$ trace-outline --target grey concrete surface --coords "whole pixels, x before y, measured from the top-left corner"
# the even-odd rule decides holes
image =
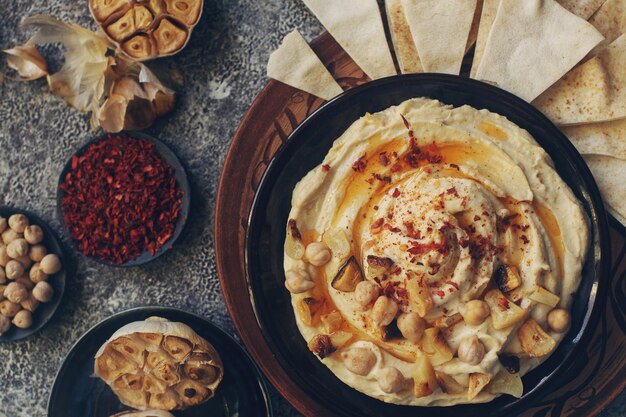
[[[176,87],[181,97],[174,113],[148,130],[171,146],[187,167],[193,190],[193,202],[189,224],[176,249],[149,265],[128,270],[109,268],[76,255],[77,273],[68,281],[66,296],[54,321],[36,335],[21,342],[0,344],[0,417],[38,417],[46,415],[46,402],[57,368],[75,340],[89,328],[111,314],[139,305],[176,306],[205,316],[230,332],[235,333],[221,296],[214,259],[212,231],[215,197],[220,169],[231,138],[240,120],[254,97],[266,82],[265,67],[268,57],[286,33],[297,27],[309,40],[321,32],[321,27],[299,0],[206,0],[203,17],[185,50],[173,58],[162,60],[156,64],[163,70],[177,69],[183,76],[185,84]],[[59,172],[73,151],[92,137],[87,116],[77,112],[49,93],[45,81],[19,83],[6,80],[0,88],[0,203],[29,209],[40,215],[60,234],[61,226],[55,215],[55,194]],[[43,13],[94,28],[86,0],[0,0],[0,48],[4,49],[27,38],[27,34],[18,27],[24,16]],[[277,416],[294,416],[299,415],[274,391],[272,396]],[[626,416],[626,396],[622,395],[616,403],[603,413],[603,417]],[[5,59],[0,59],[0,71],[6,71]]]

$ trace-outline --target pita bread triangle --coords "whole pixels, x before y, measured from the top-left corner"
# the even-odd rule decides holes
[[[470,75],[473,79],[474,78],[480,62],[482,58],[487,40],[492,26],[496,16],[500,0],[484,0],[481,13],[475,47],[474,55]]]
[[[621,159],[600,155],[582,155],[593,174],[604,200],[608,205],[609,210],[622,224],[626,225],[626,186],[624,186],[624,178],[626,178],[626,161]]]
[[[424,71],[454,74],[459,74],[477,4],[477,0],[401,0],[405,13]]]
[[[575,65],[594,47],[603,40],[602,35],[589,23],[566,10],[553,0],[501,0],[497,13],[489,34],[483,55],[474,78],[493,83],[519,96],[527,101],[531,101],[557,81]]]
[[[387,41],[379,7],[376,0],[302,0],[333,37],[367,75],[372,79],[376,79],[397,74]]]
[[[592,17],[589,21],[606,39],[589,53],[594,56],[619,37],[622,33],[626,33],[626,0],[607,0]]]
[[[615,157],[626,161],[626,119],[600,123],[594,123],[572,126],[565,126],[561,128],[563,132],[570,140],[581,154],[594,154]]]
[[[279,48],[270,55],[267,67],[267,73],[269,77],[324,99],[329,100],[342,93],[342,89],[298,31],[294,30],[285,37]]]
[[[572,70],[535,100],[533,104],[548,116],[555,124],[564,125],[597,122],[626,118],[626,33],[617,39],[596,56]]]
[[[583,19],[588,20],[602,5],[606,0],[557,0],[559,4],[572,13],[575,14]]]
[[[417,50],[415,46],[402,4],[402,0],[385,0],[386,13],[389,26],[394,47],[395,54],[402,73],[414,73],[423,72],[423,70]]]

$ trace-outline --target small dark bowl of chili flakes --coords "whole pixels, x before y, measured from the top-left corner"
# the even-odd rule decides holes
[[[156,259],[172,247],[182,231],[188,217],[190,202],[190,190],[186,173],[178,158],[165,144],[154,138],[138,132],[124,132],[115,134],[105,134],[89,142],[71,157],[60,175],[57,196],[57,207],[58,215],[72,240],[76,250],[102,264],[127,267],[141,265]]]

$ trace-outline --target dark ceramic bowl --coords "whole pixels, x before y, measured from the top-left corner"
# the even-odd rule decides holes
[[[186,410],[171,412],[177,417],[271,417],[272,413],[266,385],[260,372],[247,353],[232,337],[215,325],[200,316],[174,308],[146,306],[130,309],[107,318],[90,329],[74,344],[57,373],[48,402],[48,417],[107,417],[130,408],[121,404],[110,388],[100,379],[94,376],[94,356],[102,344],[119,328],[131,322],[143,320],[153,316],[157,316],[187,324],[202,337],[212,344],[220,356],[224,366],[224,377],[218,388],[214,397],[204,403]]]
[[[14,341],[23,339],[37,332],[51,320],[61,302],[64,293],[67,276],[67,271],[69,270],[68,259],[64,254],[63,248],[55,233],[51,229],[44,221],[34,214],[28,211],[5,206],[0,206],[0,217],[7,218],[14,214],[22,214],[29,218],[30,223],[41,227],[44,233],[44,240],[41,244],[45,245],[49,253],[58,255],[61,260],[63,268],[57,273],[48,278],[48,282],[52,285],[54,292],[53,298],[47,303],[40,303],[38,307],[33,314],[33,324],[30,328],[22,329],[12,325],[10,330],[6,333],[0,336],[0,342],[5,341]]]
[[[585,163],[565,136],[542,114],[528,103],[500,89],[471,79],[439,74],[417,74],[391,77],[374,81],[348,91],[323,106],[297,128],[272,160],[262,180],[251,211],[246,246],[247,274],[255,313],[268,345],[285,371],[312,399],[338,416],[451,416],[467,415],[496,416],[513,415],[527,409],[544,395],[551,392],[578,371],[574,358],[579,344],[585,343],[598,313],[596,306],[603,298],[605,279],[608,273],[609,250],[606,214],[596,185]],[[344,384],[310,353],[296,326],[289,293],[284,289],[283,244],[293,188],[303,176],[321,162],[335,140],[356,120],[367,112],[374,113],[413,97],[429,97],[455,106],[468,105],[500,114],[530,132],[551,156],[560,175],[566,181],[582,204],[590,220],[591,244],[580,287],[574,299],[571,329],[548,360],[523,378],[525,392],[518,400],[506,395],[484,404],[434,408],[391,405],[366,396]]]
[[[92,256],[87,256],[99,263],[116,267],[129,267],[136,266],[148,263],[161,256],[173,246],[183,230],[187,220],[189,213],[191,198],[191,193],[187,175],[183,166],[178,158],[164,143],[149,135],[139,132],[119,132],[128,136],[153,142],[159,154],[167,164],[172,167],[178,185],[183,192],[180,214],[173,234],[169,240],[163,244],[159,250],[153,254],[146,250],[138,257],[121,264],[115,263]],[[68,238],[71,242],[74,250],[82,254],[77,242],[73,240],[68,229],[65,225],[64,217],[61,203],[65,193],[61,190],[60,186],[65,180],[67,174],[71,167],[71,162],[72,158],[69,158],[59,177],[57,192],[57,215],[61,224],[63,224]],[[107,138],[108,134],[103,134],[82,146],[73,156],[81,156],[92,145],[97,143]]]

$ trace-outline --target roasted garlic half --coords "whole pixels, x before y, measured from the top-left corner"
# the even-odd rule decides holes
[[[175,54],[182,50],[188,41],[191,33],[201,16],[203,5],[203,0],[89,0],[92,15],[107,37],[129,57],[134,60],[141,61]]]
[[[102,345],[95,357],[94,372],[107,383],[123,404],[141,410],[153,409],[166,410],[180,410],[203,403],[213,396],[224,375],[223,365],[218,354],[211,345],[197,334],[187,325],[155,317],[125,325],[112,335],[110,339]]]

